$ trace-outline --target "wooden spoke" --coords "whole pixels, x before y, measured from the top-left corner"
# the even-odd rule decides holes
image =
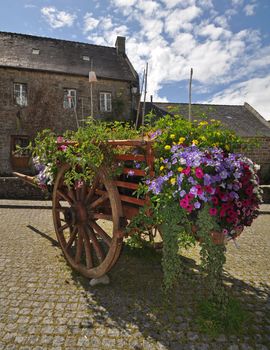
[[[83,184],[81,188],[80,199],[83,203],[84,201],[86,196],[87,188],[85,182],[83,182]]]
[[[99,178],[97,176],[94,180],[94,181],[85,198],[85,202],[84,200],[85,203],[89,203],[89,202],[95,193],[95,191],[97,187],[99,182]]]
[[[66,250],[68,250],[72,245],[75,239],[78,232],[78,230],[76,226],[75,225],[72,231],[69,239],[65,247]]]
[[[57,195],[62,198],[66,201],[71,205],[73,204],[73,202],[71,198],[66,194],[62,191],[64,190],[57,189]]]
[[[88,269],[92,268],[93,266],[93,261],[91,253],[91,245],[89,239],[89,238],[84,228],[82,228],[83,232],[84,245],[86,260],[86,265]]]
[[[83,241],[83,236],[80,231],[80,228],[79,230],[78,237],[77,241],[76,248],[75,263],[80,263],[81,255],[82,255]]]
[[[61,212],[63,212],[67,209],[65,208],[60,206],[54,209],[56,210],[56,211],[60,213]]]
[[[108,201],[108,194],[106,193],[104,194],[96,200],[90,204],[90,208],[93,209],[105,202],[107,199]]]
[[[65,174],[70,168],[69,164],[64,164],[59,170],[54,184],[53,197],[53,213],[54,225],[58,241],[66,259],[73,268],[87,278],[97,278],[102,276],[112,268],[120,255],[122,243],[122,238],[119,234],[120,219],[123,215],[122,205],[117,187],[106,168],[100,168],[94,181],[91,187],[84,183],[80,188],[76,189],[74,187],[68,188],[65,183]],[[112,225],[104,228],[99,225],[99,219],[112,221]]]
[[[61,232],[62,232],[70,226],[68,223],[58,228],[58,231]]]
[[[70,198],[71,198],[73,202],[76,202],[76,197],[75,192],[73,188],[71,188],[70,190],[69,188],[68,194]]]
[[[107,245],[108,246],[110,246],[112,241],[111,237],[95,222],[94,221],[90,221],[89,223],[90,225],[94,230],[103,240]]]
[[[94,213],[92,216],[93,218],[98,220],[99,219],[112,221],[112,215],[105,214],[101,213]]]
[[[96,253],[96,255],[99,261],[102,262],[104,259],[104,253],[101,246],[100,245],[92,228],[90,227],[92,226],[87,226],[87,231],[90,237],[94,248]]]

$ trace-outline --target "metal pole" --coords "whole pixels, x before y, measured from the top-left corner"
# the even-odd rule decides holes
[[[145,76],[145,70],[144,68],[143,75],[141,89],[139,97],[138,105],[137,110],[136,121],[135,128],[138,129],[139,120],[140,108],[140,102],[142,94],[144,82]]]
[[[90,96],[91,110],[91,116],[93,119],[93,104],[92,89],[92,81],[90,84]]]
[[[190,73],[189,89],[189,121],[191,121],[191,94],[192,80],[193,72],[193,68],[191,68]]]
[[[147,83],[148,67],[148,61],[146,64],[145,82],[144,97],[143,107],[142,114],[142,126],[144,126],[145,109],[146,96],[147,92]]]

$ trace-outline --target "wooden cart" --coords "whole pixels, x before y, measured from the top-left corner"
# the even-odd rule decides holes
[[[151,141],[137,140],[112,140],[108,142],[112,147],[125,148],[125,154],[115,155],[115,162],[124,162],[122,175],[115,179],[111,175],[110,170],[102,166],[98,171],[91,187],[84,184],[78,188],[68,188],[64,182],[64,176],[70,165],[62,165],[59,169],[54,185],[52,199],[52,209],[55,231],[60,245],[66,259],[72,268],[88,278],[98,278],[104,275],[113,267],[120,255],[126,228],[130,219],[137,215],[140,208],[149,202],[149,198],[138,198],[133,195],[140,181],[146,174],[146,170],[138,169],[133,164],[145,163],[150,176],[154,176],[154,159]],[[27,180],[26,176],[16,173],[15,174]],[[104,225],[104,220],[112,222],[108,225]],[[133,154],[135,149],[139,150],[139,154]]]

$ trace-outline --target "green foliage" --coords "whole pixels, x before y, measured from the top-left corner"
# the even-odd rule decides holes
[[[136,138],[139,132],[134,129],[130,124],[117,121],[107,123],[89,118],[86,127],[80,128],[75,132],[71,131],[67,131],[63,136],[57,137],[55,133],[48,129],[44,130],[37,135],[34,143],[30,147],[33,156],[37,158],[39,163],[49,165],[51,176],[55,178],[60,164],[70,164],[70,168],[65,175],[65,180],[66,184],[71,186],[78,181],[83,181],[90,184],[101,165],[105,164],[110,167],[112,165],[113,155],[116,151],[108,145],[108,140],[115,139]]]
[[[237,335],[241,334],[244,329],[250,321],[251,316],[247,311],[243,309],[242,305],[236,300],[232,298],[229,298],[224,308],[220,308],[219,302],[218,304],[212,299],[207,299],[200,302],[198,306],[196,321],[200,330],[204,332],[213,337],[215,337],[220,334]]]

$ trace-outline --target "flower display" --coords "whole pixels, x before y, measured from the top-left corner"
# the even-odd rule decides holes
[[[173,196],[183,210],[189,215],[191,220],[196,221],[197,212],[203,208],[206,203],[209,205],[209,215],[215,218],[222,232],[229,238],[233,238],[242,231],[244,226],[249,226],[257,215],[257,211],[261,198],[261,191],[259,187],[259,180],[256,172],[257,166],[249,159],[240,154],[230,153],[216,147],[201,149],[194,143],[190,146],[184,146],[180,144],[172,146],[170,155],[166,159],[161,158],[159,169],[159,175],[153,179],[147,181],[148,189],[153,195],[164,196]]]

